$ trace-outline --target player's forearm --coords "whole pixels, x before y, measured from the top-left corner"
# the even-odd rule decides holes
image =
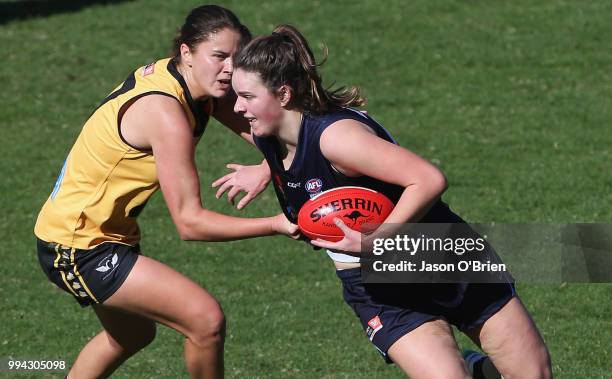
[[[422,183],[411,186],[405,189],[396,206],[385,222],[388,223],[415,223],[419,221],[440,198],[447,186],[445,179],[442,177],[437,183]]]
[[[255,218],[241,218],[224,215],[204,209],[199,210],[201,211],[192,212],[177,223],[177,229],[182,240],[192,240],[212,242],[217,242],[250,238],[262,236],[274,235],[279,233],[275,217]]]
[[[416,184],[407,187],[404,191],[393,210],[382,225],[373,233],[369,235],[362,241],[364,246],[371,247],[372,241],[379,238],[387,238],[395,234],[402,225],[406,223],[416,223],[423,217],[440,198],[447,187],[445,176],[440,174]]]

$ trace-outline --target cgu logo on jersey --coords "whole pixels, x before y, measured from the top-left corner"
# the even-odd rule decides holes
[[[301,182],[287,182],[287,186],[290,188],[295,189],[299,188],[301,186]]]
[[[330,213],[344,210],[348,211],[341,216],[348,219],[353,223],[348,227],[352,227],[359,222],[359,225],[370,222],[374,219],[374,214],[381,216],[384,207],[380,204],[372,200],[355,197],[347,197],[339,200],[335,200],[325,204],[312,211],[310,215],[312,222],[318,222],[323,217]]]
[[[309,179],[305,184],[305,190],[311,194],[315,194],[321,191],[321,190],[323,186],[322,180],[318,178],[311,178],[313,179]]]

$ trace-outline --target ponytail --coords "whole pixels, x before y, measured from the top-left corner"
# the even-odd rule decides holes
[[[283,85],[289,85],[293,91],[293,105],[307,113],[320,114],[326,113],[335,107],[358,107],[364,105],[366,101],[361,95],[358,87],[342,87],[335,89],[325,89],[322,85],[322,79],[316,69],[327,60],[328,50],[324,45],[324,57],[321,63],[317,64],[307,41],[295,27],[284,24],[276,27],[271,35],[257,37],[238,53],[234,61],[234,68],[259,74],[263,82],[270,91],[275,92]]]

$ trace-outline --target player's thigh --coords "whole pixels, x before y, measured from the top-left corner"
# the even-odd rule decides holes
[[[137,351],[150,343],[154,340],[156,333],[156,322],[152,320],[142,316],[115,308],[108,307],[101,304],[94,304],[93,308],[96,314],[112,343],[116,344],[123,349],[129,351]]]
[[[490,357],[493,362],[505,379],[520,378],[547,378],[551,376],[550,367],[550,358],[546,346],[535,325],[519,298],[514,297],[479,328],[471,333],[467,333]]]
[[[164,324],[177,330],[187,336],[200,333],[203,328],[210,330],[223,330],[224,317],[220,305],[212,295],[199,285],[179,272],[153,259],[141,255],[123,284],[103,305],[120,309],[137,314]]]
[[[391,359],[412,379],[424,378],[428,379],[443,378],[469,378],[466,366],[459,351],[450,326],[445,320],[437,319],[423,324],[400,338],[389,348],[388,353]]]

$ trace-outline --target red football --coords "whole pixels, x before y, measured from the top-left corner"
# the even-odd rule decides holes
[[[311,240],[319,238],[333,242],[340,241],[345,234],[334,224],[333,219],[338,217],[351,229],[362,232],[362,227],[367,224],[382,224],[395,206],[385,195],[370,189],[359,187],[338,187],[321,193],[306,202],[301,208],[298,214],[298,225],[302,233]]]

